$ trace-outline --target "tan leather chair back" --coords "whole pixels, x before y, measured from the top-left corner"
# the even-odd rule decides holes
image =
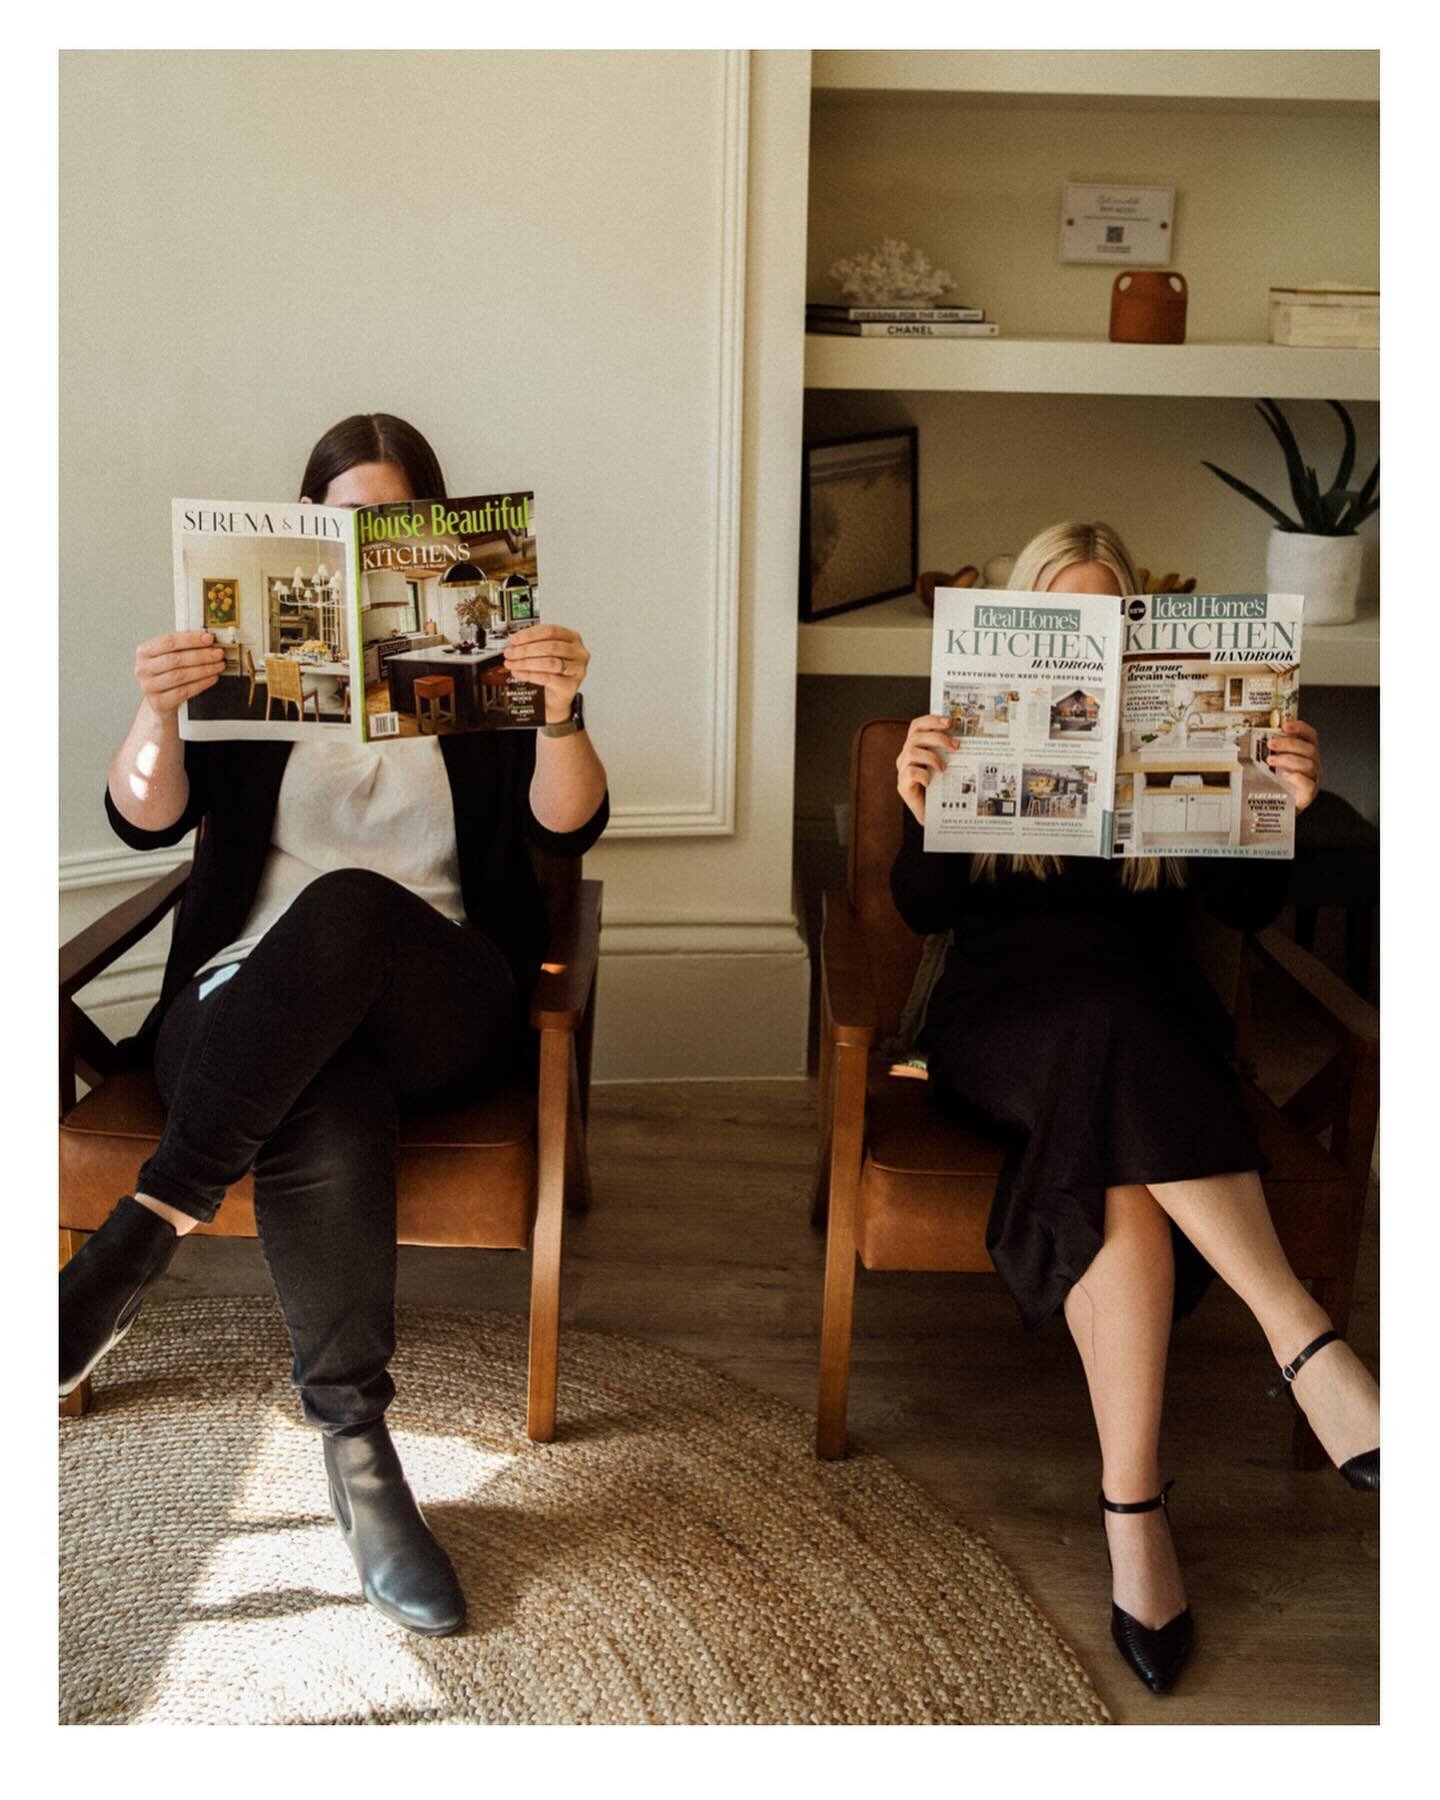
[[[850,902],[862,925],[884,1034],[894,1033],[912,985],[924,941],[904,924],[894,906],[889,885],[890,870],[901,843],[903,805],[896,791],[896,761],[908,730],[908,721],[882,720],[865,723],[856,734],[852,751],[848,887]]]

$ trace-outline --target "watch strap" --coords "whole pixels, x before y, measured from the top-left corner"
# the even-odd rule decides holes
[[[565,737],[584,730],[584,712],[582,696],[578,692],[573,696],[570,716],[562,721],[552,723],[548,722],[542,724],[539,729],[542,734],[551,737]]]

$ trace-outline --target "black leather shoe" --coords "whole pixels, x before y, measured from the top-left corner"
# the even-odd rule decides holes
[[[1140,1680],[1158,1697],[1169,1693],[1190,1653],[1193,1642],[1193,1623],[1188,1606],[1160,1628],[1146,1627],[1112,1601],[1111,1635],[1121,1655]],[[1114,1503],[1101,1494],[1098,1503],[1103,1510],[1118,1513],[1138,1513],[1162,1509],[1168,1510],[1168,1494],[1172,1481],[1154,1498],[1134,1503]],[[1107,1561],[1110,1556],[1107,1539]]]
[[[407,1483],[387,1427],[382,1419],[357,1431],[325,1435],[324,1450],[332,1509],[356,1564],[365,1598],[388,1618],[410,1630],[432,1636],[452,1634],[464,1624],[466,1609],[464,1597],[448,1556],[429,1529]]]
[[[1353,1456],[1337,1466],[1342,1477],[1355,1489],[1378,1492],[1380,1487],[1380,1448],[1376,1448]],[[1333,1341],[1343,1341],[1338,1330],[1330,1329],[1312,1341],[1292,1361],[1281,1368],[1281,1379],[1267,1391],[1273,1398],[1284,1394],[1299,1407],[1292,1387],[1298,1371],[1313,1354]]]
[[[138,1312],[144,1293],[170,1264],[179,1241],[174,1225],[127,1195],[59,1273],[59,1393],[62,1398],[70,1394],[129,1329]]]

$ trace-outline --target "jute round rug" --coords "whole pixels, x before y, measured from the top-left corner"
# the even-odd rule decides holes
[[[873,1453],[818,1464],[808,1416],[657,1345],[570,1329],[561,1336],[560,1439],[536,1446],[524,1437],[525,1322],[512,1316],[403,1311],[391,1428],[425,1515],[453,1558],[470,1605],[466,1631],[451,1639],[423,1640],[386,1621],[361,1600],[353,1565],[329,1513],[319,1441],[300,1421],[283,1330],[268,1299],[207,1299],[151,1305],[100,1371],[94,1412],[61,1422],[61,1722],[70,1723],[1000,1724],[1109,1722],[1079,1663],[988,1547]]]

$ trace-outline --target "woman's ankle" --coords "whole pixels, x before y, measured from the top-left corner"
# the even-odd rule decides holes
[[[138,1191],[133,1197],[136,1203],[170,1224],[175,1230],[177,1237],[183,1237],[196,1228],[200,1221],[160,1200]]]
[[[1323,1308],[1306,1294],[1301,1301],[1287,1306],[1274,1317],[1261,1321],[1271,1353],[1277,1365],[1283,1368],[1317,1338],[1333,1328],[1331,1320]]]
[[[1101,1491],[1104,1498],[1117,1504],[1131,1505],[1151,1499],[1160,1494],[1163,1484],[1156,1464],[1138,1463],[1102,1468]]]

